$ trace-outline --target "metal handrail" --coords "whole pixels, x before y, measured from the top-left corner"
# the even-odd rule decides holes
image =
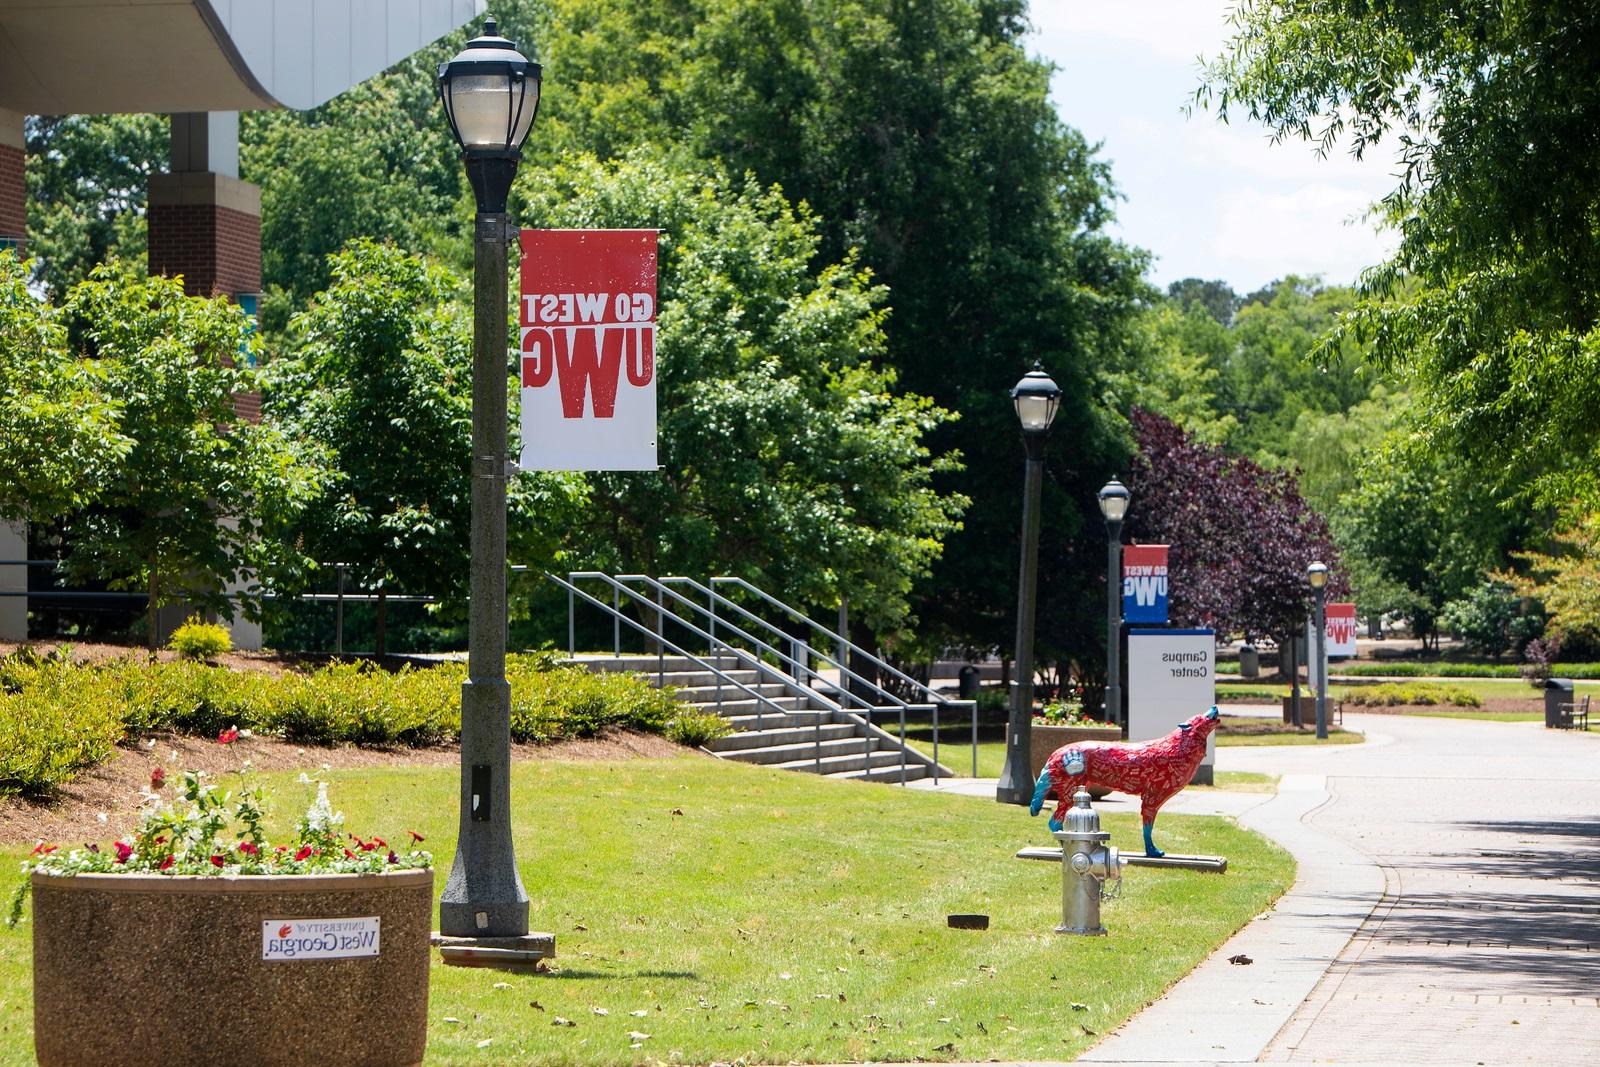
[[[802,670],[809,676],[822,680],[824,676],[809,665],[812,656],[839,669],[841,682],[838,688],[841,696],[855,701],[870,713],[882,708],[852,692],[843,683],[846,676],[875,690],[880,696],[899,708],[899,739],[902,752],[902,779],[908,754],[905,732],[907,710],[929,710],[933,716],[934,744],[932,774],[936,783],[939,777],[938,746],[938,704],[913,704],[886,690],[874,681],[864,678],[828,654],[817,650],[802,638],[796,638],[709,587],[683,576],[668,576],[659,580],[645,579],[659,585],[682,583],[707,596],[711,606],[705,607],[675,594],[679,600],[710,617],[714,634],[717,620],[715,606],[719,603],[726,605],[774,634],[791,641],[791,654],[786,657],[795,669],[795,678]],[[731,622],[724,621],[724,626],[778,656],[783,657],[784,653],[765,642],[751,636]],[[619,575],[621,581],[643,576]],[[801,660],[801,649],[806,659]]]
[[[933,710],[934,761],[937,766],[938,724],[938,706],[966,707],[969,712],[971,727],[972,775],[977,778],[977,701],[970,700],[951,699],[904,673],[853,642],[842,633],[832,630],[744,579],[734,576],[714,576],[708,580],[713,588],[719,583],[731,583],[753,594],[789,615],[793,619],[830,638],[841,651],[857,654],[875,666],[920,691],[930,699]],[[868,683],[881,692],[888,692],[875,683]],[[732,603],[725,596],[722,600]]]
[[[717,623],[714,612],[683,596],[665,584],[668,579],[658,580],[644,574],[621,574],[614,576],[618,582],[641,582],[655,591],[658,616],[658,627],[662,625],[660,615],[663,604],[663,596],[668,596],[697,612],[709,615],[713,629]],[[804,695],[821,703],[836,713],[845,713],[845,708],[822,694],[799,676],[798,670],[800,665],[792,655],[788,658],[797,671],[786,675],[773,670],[788,683],[801,689]],[[724,629],[781,659],[786,658],[779,649],[732,623],[724,620]],[[902,785],[906,781],[909,752],[905,737],[907,702],[886,694],[899,703],[901,766]],[[709,636],[710,648],[714,651],[718,646],[739,652],[734,646],[717,640],[714,630]],[[862,702],[865,707],[872,709],[872,705]]]
[[[617,593],[624,594],[656,610],[658,621],[657,632],[609,607],[580,589],[571,581],[564,581],[556,575],[547,573],[547,577],[569,590],[569,599],[575,594],[656,641],[661,649],[670,647],[678,654],[695,662],[720,679],[724,679],[783,716],[787,716],[788,710],[779,707],[774,701],[727,674],[718,666],[711,664],[671,641],[665,635],[664,620],[670,617],[674,622],[709,641],[711,636],[694,624],[666,610],[662,603],[651,601],[604,572],[582,572],[569,572],[568,579],[602,581]],[[814,722],[814,759],[817,772],[821,773],[821,729],[822,717],[819,712]],[[747,661],[758,671],[758,679],[763,666],[758,658],[740,649],[728,645],[726,650],[742,661]],[[758,726],[765,717],[758,712],[757,720]],[[837,705],[830,705],[829,711],[840,711]],[[569,647],[569,654],[575,654],[575,648]],[[719,683],[719,707],[721,702]]]

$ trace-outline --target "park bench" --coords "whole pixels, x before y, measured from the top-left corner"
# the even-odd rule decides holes
[[[1559,728],[1568,729],[1581,728],[1587,732],[1591,696],[1587,694],[1580,699],[1571,703],[1558,704],[1559,719],[1557,724]]]

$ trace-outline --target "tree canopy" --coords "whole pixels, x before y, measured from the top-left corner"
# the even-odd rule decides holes
[[[1585,386],[1600,355],[1600,135],[1600,9],[1582,0],[1526,0],[1489,4],[1411,0],[1246,0],[1234,12],[1236,32],[1223,55],[1208,65],[1199,98],[1225,117],[1241,110],[1266,123],[1278,137],[1308,140],[1326,153],[1345,143],[1357,155],[1397,143],[1402,167],[1398,183],[1381,205],[1381,215],[1401,236],[1395,257],[1365,278],[1363,298],[1324,345],[1325,353],[1352,336],[1370,340],[1377,360],[1410,373],[1418,385],[1434,448],[1477,461],[1479,473],[1511,492],[1530,487],[1552,504],[1600,501],[1600,395]]]

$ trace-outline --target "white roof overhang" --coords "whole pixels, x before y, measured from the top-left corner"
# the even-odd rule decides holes
[[[233,111],[283,107],[309,110],[395,64],[476,17],[485,8],[485,0],[0,0],[0,108],[28,114]]]

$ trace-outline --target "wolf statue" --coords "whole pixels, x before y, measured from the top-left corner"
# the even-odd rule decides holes
[[[1217,727],[1219,711],[1215,706],[1183,723],[1168,735],[1144,742],[1084,741],[1061,747],[1046,760],[1030,805],[1030,814],[1038,815],[1046,799],[1053,796],[1059,802],[1049,821],[1050,830],[1059,831],[1063,824],[1063,815],[1077,789],[1100,787],[1140,796],[1145,854],[1155,858],[1165,854],[1152,843],[1152,825],[1161,806],[1191,781],[1206,752],[1207,740]]]

